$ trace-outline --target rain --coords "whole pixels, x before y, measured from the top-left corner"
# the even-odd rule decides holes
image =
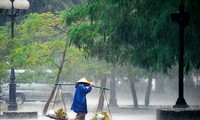
[[[116,98],[116,103],[112,103],[112,106],[110,103],[112,99],[110,97],[110,90],[106,90],[105,92],[103,110],[101,111],[106,111],[113,120],[119,120],[123,118],[125,118],[128,120],[136,119],[139,120],[156,120],[156,108],[158,108],[163,105],[164,106],[170,105],[172,106],[174,105],[177,98],[177,94],[172,92],[174,92],[174,91],[162,93],[157,92],[155,86],[155,79],[153,79],[152,86],[150,101],[149,105],[147,106],[144,105],[145,96],[146,92],[147,80],[142,81],[144,82],[139,82],[135,84],[135,85],[137,92],[138,104],[138,108],[134,108],[133,100],[129,81],[126,79],[121,81],[115,80],[116,84],[116,93],[115,100]],[[42,113],[45,103],[44,101],[36,101],[38,100],[31,102],[28,101],[18,105],[18,111],[21,112],[37,112],[38,116],[37,119],[43,119],[48,120],[52,119],[43,115],[42,114]],[[87,95],[88,110],[88,114],[86,115],[86,119],[89,119],[88,120],[92,118],[96,112],[98,107],[100,95],[100,89],[96,88],[93,88],[92,92]],[[56,99],[60,100],[59,101],[51,104],[49,108],[49,110],[54,109],[52,110],[56,110],[60,108],[63,108],[63,105],[58,96]],[[67,116],[70,118],[74,118],[76,114],[71,110],[70,111],[71,103],[71,102],[67,103],[66,104],[66,108]],[[185,98],[190,105],[198,105],[199,103],[198,99],[191,98],[191,96],[186,96]],[[8,105],[4,102],[2,102],[0,108],[1,106],[1,116],[5,111],[6,113],[7,109]],[[73,88],[72,93],[74,92],[74,86],[68,85],[67,86],[62,88],[63,89],[68,87],[72,90]],[[111,80],[107,80],[108,83],[107,83],[106,87],[110,88],[109,85],[109,81]],[[30,86],[23,91],[26,92],[30,89]],[[170,88],[168,88],[165,85],[166,89],[173,89],[168,86]],[[45,93],[45,91],[40,91],[41,93]],[[166,80],[169,85],[170,81]],[[54,107],[51,106],[54,104]],[[38,89],[40,88],[35,88]],[[63,92],[65,91],[64,89]],[[31,118],[34,119],[36,118]]]
[[[200,75],[199,48],[200,44],[199,37],[199,23],[200,17],[196,14],[199,10],[198,1],[180,0],[179,2],[171,0],[163,2],[162,0],[100,0],[51,0],[47,1],[43,0],[39,1],[29,0],[0,0],[0,78],[0,119],[3,120],[52,120],[56,119],[61,120],[75,120],[78,115],[73,103],[85,93],[87,99],[75,104],[80,108],[81,103],[86,103],[87,112],[77,112],[85,115],[86,120],[119,120],[123,119],[130,120],[200,120]],[[76,94],[81,85],[86,91],[77,97]]]

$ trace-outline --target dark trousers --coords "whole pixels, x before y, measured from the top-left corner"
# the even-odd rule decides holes
[[[86,113],[84,113],[78,112],[76,116],[76,120],[85,120]]]

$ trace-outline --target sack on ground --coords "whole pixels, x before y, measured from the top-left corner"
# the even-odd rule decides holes
[[[54,118],[56,118],[56,114],[54,110],[49,110],[46,115],[46,116]]]
[[[51,118],[59,119],[63,120],[67,119],[67,114],[63,109],[59,109],[55,111],[53,110],[49,110],[46,116],[50,117]]]

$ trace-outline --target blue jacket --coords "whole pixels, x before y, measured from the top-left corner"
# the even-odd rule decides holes
[[[87,105],[86,94],[90,92],[92,89],[92,87],[87,87],[80,83],[79,83],[75,85],[76,89],[74,96],[73,102],[71,107],[71,111],[72,110],[77,113],[78,112],[86,113],[88,112],[87,109]]]

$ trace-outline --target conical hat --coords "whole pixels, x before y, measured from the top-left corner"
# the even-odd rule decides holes
[[[76,82],[79,83],[85,83],[90,84],[90,83],[87,79],[83,78],[82,78]]]

